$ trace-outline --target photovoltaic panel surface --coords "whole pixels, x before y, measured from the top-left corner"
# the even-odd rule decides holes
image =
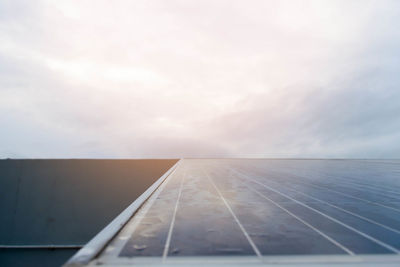
[[[177,168],[173,171],[96,259],[95,263],[109,264],[154,263],[164,264],[190,261],[197,262],[203,261],[225,263],[231,261],[251,263],[265,263],[272,259],[284,262],[294,258],[301,262],[302,257],[309,260],[313,257],[319,262],[331,259],[338,259],[344,262],[364,262],[365,257],[381,256],[387,259],[397,259],[400,252],[400,161],[366,160],[311,160],[223,159],[186,159],[180,161]]]

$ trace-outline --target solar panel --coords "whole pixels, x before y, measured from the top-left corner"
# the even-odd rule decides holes
[[[126,224],[91,262],[105,265],[132,264],[203,263],[223,264],[230,263],[262,264],[275,263],[338,263],[349,264],[362,263],[399,264],[400,242],[400,161],[342,160],[273,160],[225,159],[184,159],[162,181]]]

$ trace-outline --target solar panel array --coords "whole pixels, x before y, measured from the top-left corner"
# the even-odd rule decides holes
[[[167,178],[103,252],[97,260],[103,264],[140,262],[146,260],[163,262],[173,259],[202,258],[245,259],[263,262],[266,257],[287,256],[342,255],[349,259],[358,255],[398,255],[400,251],[400,161],[344,160],[292,160],[186,159],[181,161],[173,173]]]

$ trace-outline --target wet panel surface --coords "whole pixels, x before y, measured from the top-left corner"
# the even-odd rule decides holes
[[[107,262],[117,258],[134,260],[151,257],[161,259],[194,256],[250,256],[255,258],[263,256],[282,255],[315,255],[400,254],[400,161],[307,160],[259,160],[199,159],[197,160],[181,160],[176,170],[172,173],[113,241],[100,257]]]
[[[197,169],[186,176],[178,211],[171,241],[169,255],[172,256],[182,255],[187,256],[210,255],[255,255],[255,253],[232,215],[221,198],[213,184],[201,169]]]
[[[154,202],[154,203],[143,217],[144,218],[138,218],[137,222],[138,224],[134,231],[124,246],[119,256],[162,256],[169,229],[170,223],[173,215],[173,211],[179,195],[180,186],[185,174],[184,174],[183,170],[178,170],[175,174],[174,179],[170,179],[164,188]],[[123,240],[129,236],[123,236]]]

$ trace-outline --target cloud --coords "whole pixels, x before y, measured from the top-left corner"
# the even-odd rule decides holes
[[[398,75],[388,76],[374,69],[373,72],[359,76],[353,73],[352,77],[326,85],[322,88],[300,85],[295,88],[308,87],[307,93],[296,97],[286,94],[281,94],[277,99],[273,99],[268,95],[256,95],[238,105],[245,106],[244,110],[232,112],[214,120],[210,128],[214,129],[216,138],[228,143],[236,143],[236,148],[233,153],[249,156],[254,155],[268,157],[280,156],[309,157],[396,157],[400,150],[400,145],[395,141],[400,139],[399,127],[400,119],[397,115],[400,111],[400,93],[396,85],[399,81]]]
[[[0,120],[3,129],[0,133],[0,157],[194,157],[198,156],[303,157],[338,157],[399,158],[400,121],[399,78],[400,35],[396,27],[400,13],[400,3],[396,1],[220,1],[112,1],[75,1],[40,1],[34,4],[28,1],[5,1],[0,10]]]

